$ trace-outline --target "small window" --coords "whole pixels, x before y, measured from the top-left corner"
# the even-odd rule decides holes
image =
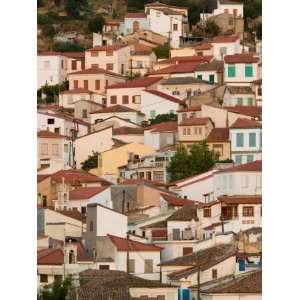
[[[91,56],[93,57],[97,57],[98,55],[98,51],[91,51]]]
[[[243,98],[239,98],[241,97],[237,98],[237,104],[238,106],[242,106],[243,104]]]
[[[106,56],[113,56],[113,51],[111,50],[107,50],[106,52]]]
[[[253,217],[254,215],[254,207],[252,206],[244,206],[243,209],[243,217]]]
[[[129,104],[129,96],[128,95],[124,95],[123,97],[122,95],[122,104]]]
[[[135,260],[133,259],[129,259],[129,273],[135,273]]]
[[[141,102],[141,96],[140,95],[137,95],[133,96],[133,103],[136,104],[140,104]]]
[[[47,283],[48,281],[48,275],[46,274],[40,274],[40,282],[43,283]]]
[[[71,68],[72,70],[76,70],[77,68],[77,61],[76,60],[72,60],[71,64]]]
[[[186,135],[186,128],[183,128],[183,135]]]
[[[173,24],[173,31],[178,31],[178,24]]]
[[[218,278],[217,269],[212,269],[212,279],[217,279]]]
[[[144,271],[145,269],[144,273],[149,274],[149,273],[153,273],[153,260],[151,259],[145,259],[144,264]]]
[[[187,128],[187,135],[191,135],[191,128]]]
[[[253,77],[253,68],[252,64],[246,64],[245,67],[245,77]]]
[[[93,221],[90,221],[90,225],[89,228],[92,233],[93,231]]]
[[[65,61],[61,60],[61,67],[63,70],[64,66],[64,62]]]
[[[156,114],[155,110],[151,110],[150,112],[150,116],[153,120],[155,118]]]
[[[48,144],[47,143],[43,143],[39,145],[41,146],[41,155],[48,155]]]
[[[242,133],[237,133],[236,136],[236,147],[243,147],[244,145],[244,134]]]
[[[112,65],[114,64],[109,63],[107,64],[106,65],[106,70],[112,71],[114,66]]]
[[[247,102],[248,106],[253,106],[253,99],[254,98],[250,97],[248,99],[247,97]]]
[[[169,112],[171,114],[175,114],[175,112],[172,108]]]
[[[236,155],[235,158],[235,162],[238,166],[239,165],[242,163],[242,156],[240,155]]]
[[[87,109],[83,109],[82,112],[82,118],[87,118],[88,116]]]
[[[47,118],[47,123],[48,125],[53,124],[55,124],[55,119],[53,118],[49,118],[48,120]]]
[[[236,75],[236,68],[234,64],[229,64],[228,67],[228,77],[235,77]]]
[[[203,215],[205,218],[210,218],[211,216],[211,208],[204,208]]]
[[[74,80],[73,82],[74,86],[74,89],[77,89],[78,87],[78,80]]]
[[[52,144],[52,155],[54,156],[58,156],[59,154],[59,145],[57,144]]]
[[[87,89],[88,91],[88,80],[84,80],[84,89]]]
[[[197,75],[197,79],[202,80],[202,75]]]
[[[100,90],[100,80],[95,80],[95,90]]]
[[[252,162],[253,162],[254,158],[255,157],[251,154],[252,155],[247,155],[247,163]]]
[[[215,80],[215,75],[214,74],[210,74],[209,77],[209,82],[213,83]]]
[[[111,96],[110,99],[111,104],[117,104],[117,96]]]
[[[188,255],[193,253],[193,247],[183,247],[183,256]]]
[[[68,153],[69,149],[69,148],[68,144],[64,144],[64,152],[67,153]]]
[[[81,207],[81,214],[85,215],[86,213],[86,207]]]
[[[251,132],[250,134],[249,132],[249,146],[252,147],[256,147],[256,133]]]

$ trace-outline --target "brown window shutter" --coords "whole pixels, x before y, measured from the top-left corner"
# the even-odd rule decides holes
[[[100,90],[100,80],[95,80],[95,88],[96,90]]]
[[[122,95],[122,104],[129,104],[129,96],[128,95],[124,95],[123,97]]]
[[[73,81],[74,85],[74,89],[77,89],[78,87],[78,80],[75,80]]]
[[[88,89],[88,80],[84,80],[84,89]]]
[[[117,104],[117,96],[111,96],[110,101],[111,99],[111,104]]]
[[[77,61],[76,60],[72,60],[72,70],[76,70],[77,68]]]

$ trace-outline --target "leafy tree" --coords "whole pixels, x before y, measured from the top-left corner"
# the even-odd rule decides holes
[[[57,98],[58,98],[59,94],[59,92],[66,90],[68,90],[69,84],[69,83],[67,80],[60,85],[59,84],[55,85],[47,85],[43,86],[37,91],[37,95],[38,99],[41,99],[43,93],[45,96],[46,103],[54,103]]]
[[[167,43],[163,45],[161,45],[153,49],[154,53],[156,54],[157,58],[169,58],[170,47],[168,43]]]
[[[133,72],[132,75],[131,74],[131,72],[130,71],[126,71],[125,76],[129,79],[131,79],[131,76],[132,76],[132,80],[133,79],[141,77],[141,73],[139,72]]]
[[[88,28],[90,32],[101,32],[102,34],[102,30],[105,23],[105,19],[101,16],[103,15],[99,15],[94,18],[90,19],[88,23]]]
[[[38,296],[38,300],[42,299],[45,300],[63,300],[67,299],[67,296],[69,288],[72,286],[72,279],[69,277],[68,277],[63,280],[55,280],[53,285],[52,289],[44,289],[41,294],[42,295]]]
[[[151,125],[160,123],[164,122],[173,121],[177,121],[177,115],[173,113],[168,113],[170,114],[160,114],[155,117],[155,118],[150,120],[150,123]]]
[[[83,51],[86,50],[82,46],[76,43],[68,42],[58,42],[54,44],[53,49],[54,51],[63,52]]]
[[[66,11],[69,16],[74,18],[78,18],[80,15],[81,10],[83,10],[87,5],[87,0],[69,0],[66,2],[65,9]]]
[[[258,24],[257,22],[254,26],[254,30],[256,33],[256,35],[257,39],[262,40],[262,24],[260,21]]]
[[[262,0],[244,0],[244,15],[246,19],[248,18],[255,19],[260,16],[262,15]]]
[[[89,171],[90,169],[97,168],[98,166],[98,157],[99,153],[93,151],[92,155],[90,155],[89,154],[88,159],[81,163],[81,168],[86,171]]]
[[[56,33],[55,28],[54,29],[53,25],[49,24],[47,24],[43,26],[42,31],[43,35],[46,37],[48,37],[53,38]]]
[[[44,3],[43,4],[43,0],[37,0],[37,7],[42,7]]]
[[[207,21],[205,26],[205,30],[206,36],[211,37],[217,36],[221,31],[220,27],[214,22],[212,21]]]
[[[189,154],[184,145],[179,145],[175,154],[171,159],[170,163],[167,169],[171,177],[171,181],[182,179],[187,177],[203,173],[207,171],[213,167],[215,163],[218,159],[218,156],[214,152],[209,150],[208,144],[204,141],[202,142],[193,144],[190,149]]]

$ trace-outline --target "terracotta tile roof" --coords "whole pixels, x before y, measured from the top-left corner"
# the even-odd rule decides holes
[[[251,128],[262,128],[262,124],[254,120],[250,120],[245,118],[238,118],[230,127],[230,129],[234,129]]]
[[[167,79],[163,79],[160,83],[160,85],[172,85],[189,84],[200,84],[201,82],[202,81],[191,76],[186,76],[188,77],[176,77],[172,78],[172,77]]]
[[[165,68],[160,69],[155,71],[150,72],[146,75],[153,75],[166,74],[185,73],[190,73],[194,72],[201,62],[197,62],[197,61],[195,62],[183,62],[169,66]]]
[[[158,10],[162,12],[166,15],[184,15],[184,13],[179,11],[174,10],[168,7],[164,7],[166,8],[155,8]]]
[[[230,94],[255,94],[252,90],[250,86],[229,86],[225,87],[227,88]]]
[[[223,72],[223,61],[214,60],[214,61],[207,63],[200,64],[200,65],[196,67],[195,71],[212,71]]]
[[[204,227],[203,226],[203,230],[213,230],[217,227],[222,226],[222,224],[225,224],[229,222],[217,222],[215,223],[214,223],[208,226]]]
[[[221,35],[214,37],[211,41],[211,43],[230,43],[235,42],[239,39],[240,39],[238,35]]]
[[[210,178],[214,175],[213,174],[209,174],[209,175],[202,177],[202,176],[199,178],[196,178],[205,173],[201,173],[203,174],[199,174],[184,178],[184,179],[177,180],[172,182],[172,185],[178,185],[179,187],[183,187],[194,183],[196,182]],[[194,180],[190,180],[194,178],[196,179]],[[183,182],[183,186],[182,184]]]
[[[183,256],[167,261],[161,263],[160,266],[180,266],[193,267],[193,269],[189,268],[185,269],[185,271],[181,270],[179,274],[177,273],[168,275],[170,278],[175,279],[181,278],[187,275],[197,272],[198,265],[200,265],[200,269],[203,271],[215,265],[236,254],[236,247],[232,244],[223,244],[201,250],[188,255]]]
[[[211,55],[205,56],[199,55],[196,55],[192,56],[178,56],[163,60],[161,60],[156,64],[175,64],[187,62],[197,62],[206,63],[211,61],[214,57]]]
[[[259,59],[258,57],[255,57],[251,54],[245,53],[241,53],[243,54],[226,55],[224,58],[224,62],[227,63],[256,63],[260,60]]]
[[[81,242],[72,242],[72,245],[75,245],[77,248],[77,260],[80,261],[93,261],[93,259],[88,253],[84,247]]]
[[[130,12],[132,13],[127,13],[125,16],[125,18],[145,18],[148,16],[143,12]]]
[[[51,209],[53,210],[56,212],[61,214],[67,217],[75,219],[75,220],[80,221],[84,223],[86,222],[86,217],[77,210],[57,210]],[[50,209],[52,208],[48,208]]]
[[[82,125],[88,126],[91,124],[80,119],[75,118],[69,114],[62,113],[58,112],[54,113],[44,112],[37,112],[40,114],[58,118],[63,119],[67,121],[76,123]]]
[[[146,130],[151,130],[151,132],[177,132],[177,130],[178,126],[176,121],[168,121],[170,122],[165,122],[152,125],[145,128],[143,129]]]
[[[121,105],[115,105],[107,107],[106,107],[99,110],[94,111],[89,114],[106,113],[113,113],[120,112],[118,113],[127,112],[133,112],[140,113],[140,112],[129,107]]]
[[[221,196],[217,198],[222,202],[220,203],[229,204],[261,204],[262,202],[262,196],[260,195],[236,195],[232,196]]]
[[[39,175],[38,173],[37,178],[37,183],[38,183],[51,176],[51,174]]]
[[[119,184],[124,185],[144,185],[144,184],[148,185],[164,187],[168,185],[157,181],[145,179],[128,179]]]
[[[165,229],[156,229],[152,230],[152,234],[151,234],[153,238],[163,237],[167,238],[168,234],[167,228],[163,228]]]
[[[160,221],[150,224],[140,227],[140,229],[156,228],[163,229],[167,228],[167,221],[165,220],[161,220],[163,221]]]
[[[149,55],[153,52],[151,47],[146,46],[140,43],[136,43],[135,45],[134,43],[134,48],[133,55]]]
[[[200,125],[204,126],[205,125],[210,121],[212,120],[208,117],[204,117],[200,118],[192,117],[194,118],[188,118],[182,121],[179,125],[180,126],[187,126]]]
[[[166,194],[161,193],[161,197],[171,205],[174,206],[178,207],[179,206],[181,207],[185,205],[195,205],[195,201],[187,199],[180,198],[172,195]]]
[[[221,278],[217,280],[208,282],[201,284],[200,289],[202,293],[209,294],[262,294],[262,270],[260,269],[255,271],[247,272],[243,273],[234,277]]]
[[[59,56],[64,54],[62,52],[50,51],[38,51],[37,54],[37,56]]]
[[[150,86],[156,83],[162,79],[162,77],[141,77],[136,79],[125,81],[127,82],[115,84],[107,87],[107,89],[111,89],[130,88],[145,88]]]
[[[218,171],[218,173],[233,172],[254,172],[262,171],[262,162],[261,160],[258,160],[244,164],[238,165],[231,168],[229,168]]]
[[[86,94],[95,93],[92,91],[87,89],[81,88],[76,88],[78,89],[73,89],[60,92],[60,94],[79,94],[88,93]]]
[[[210,50],[213,46],[209,43],[205,43],[207,42],[203,43],[194,47],[194,49],[199,50]]]
[[[241,114],[253,117],[261,118],[262,114],[262,107],[260,106],[243,106],[225,107],[227,106],[223,107],[223,108],[230,112],[234,113]]]
[[[229,129],[227,128],[213,128],[211,132],[210,133],[207,138],[207,142],[224,142],[229,141]]]
[[[128,47],[130,46],[127,44],[114,44],[114,45],[98,46],[96,46],[92,48],[85,50],[88,51],[116,51],[123,48]]]
[[[201,106],[196,106],[198,107],[191,107],[177,110],[177,112],[189,112],[200,111],[202,110]]]
[[[136,128],[124,126],[123,127],[115,128],[113,130],[113,135],[143,135],[144,133],[144,128]]]
[[[181,100],[165,93],[155,90],[146,90],[146,92],[150,93],[157,96],[165,99],[166,100],[179,104],[183,104],[185,102]]]
[[[99,187],[80,187],[70,191],[69,195],[69,199],[72,200],[80,200],[89,199],[94,196],[100,193],[105,190],[108,186],[103,186]]]
[[[62,265],[64,262],[64,257],[63,250],[59,248],[54,248],[56,249],[44,249],[37,252],[37,265]]]
[[[68,76],[73,75],[81,75],[98,74],[103,74],[108,75],[115,76],[123,78],[125,78],[125,77],[119,74],[109,71],[105,70],[105,69],[93,67],[93,68],[86,69],[78,71],[71,73],[68,74]]]
[[[152,244],[147,244],[136,241],[130,240],[129,241],[125,238],[123,238],[111,235],[108,235],[108,236],[112,242],[116,247],[118,251],[128,251],[126,250],[133,251],[161,251],[163,248],[157,246]]]
[[[47,130],[42,130],[37,132],[37,137],[40,138],[64,138],[66,137],[57,133],[52,132]]]
[[[197,207],[194,205],[192,205],[188,204],[190,205],[185,205],[181,208],[176,211],[170,216],[167,219],[167,221],[190,221],[193,219],[196,221],[198,221],[197,211]]]
[[[85,52],[65,52],[62,54],[66,57],[71,58],[81,58],[79,59],[85,58]]]
[[[109,182],[104,179],[101,178],[91,174],[85,171],[81,170],[73,169],[69,169],[71,170],[61,170],[51,175],[52,182],[53,181],[54,181],[58,183],[62,182],[64,177],[64,182],[70,184],[91,183],[95,183],[97,182],[106,185],[110,184]]]

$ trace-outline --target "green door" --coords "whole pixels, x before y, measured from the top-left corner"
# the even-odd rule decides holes
[[[212,82],[213,84],[215,77],[215,75],[214,74],[210,74],[209,77],[209,82]]]

